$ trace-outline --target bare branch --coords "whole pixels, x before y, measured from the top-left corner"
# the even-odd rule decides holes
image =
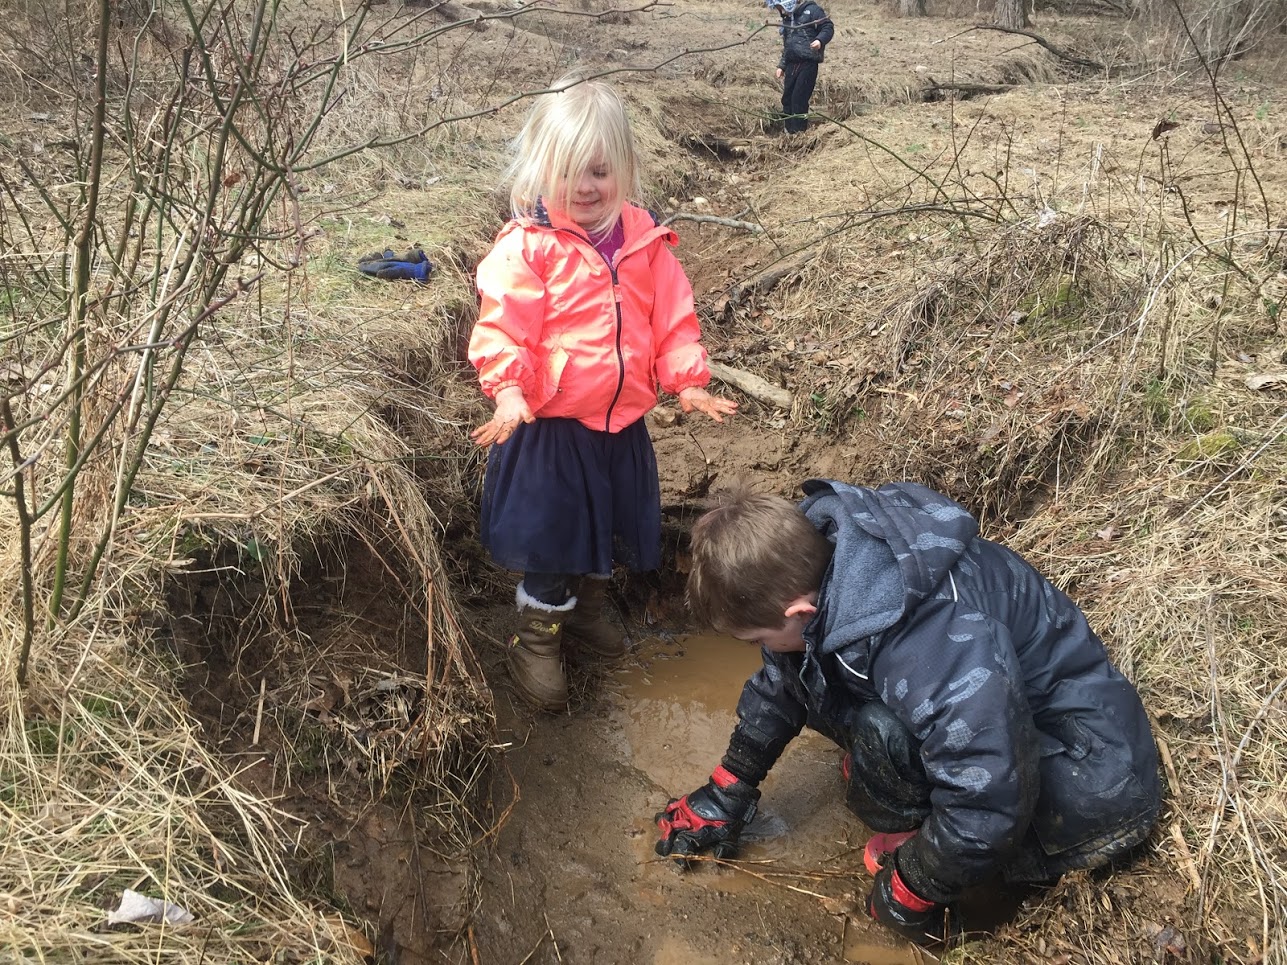
[[[684,212],[676,212],[663,220],[661,224],[666,225],[676,221],[683,221],[706,224],[713,224],[746,231],[756,234],[765,234],[765,228],[758,224],[735,219],[709,215],[695,214]]]
[[[990,30],[1023,36],[1027,37],[1034,41],[1058,58],[1079,67],[1095,71],[1103,71],[1107,70],[1106,66],[1098,62],[1078,57],[1058,47],[1034,32],[1029,30],[1002,26],[998,24],[979,24],[970,29],[979,30]]]

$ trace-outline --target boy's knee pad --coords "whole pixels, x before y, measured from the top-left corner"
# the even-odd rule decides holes
[[[920,743],[882,702],[872,701],[864,705],[856,716],[852,737],[849,745],[851,759],[846,794],[846,804],[868,827],[880,833],[911,830],[920,826],[930,812],[929,796],[931,787],[920,758]]]

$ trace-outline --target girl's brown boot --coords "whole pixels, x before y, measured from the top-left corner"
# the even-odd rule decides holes
[[[610,659],[622,657],[626,651],[625,635],[607,620],[605,613],[609,579],[587,576],[582,578],[575,590],[575,606],[566,623],[565,630],[569,647],[602,658]]]
[[[518,629],[508,642],[507,656],[512,679],[521,696],[540,709],[558,712],[567,708],[568,688],[562,660],[562,642],[565,623],[577,603],[575,597],[559,607],[545,604],[528,595],[520,583],[517,593],[519,612]]]

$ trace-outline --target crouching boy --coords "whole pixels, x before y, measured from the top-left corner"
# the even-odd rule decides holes
[[[1105,865],[1146,839],[1161,807],[1156,748],[1138,693],[1115,668],[1079,608],[1012,550],[979,537],[977,523],[958,503],[918,485],[900,482],[873,489],[814,479],[799,507],[776,496],[735,492],[693,526],[688,602],[697,622],[762,646],[763,666],[744,686],[728,751],[705,786],[671,803],[658,816],[658,854],[684,861],[703,852],[730,857],[760,798],[759,785],[789,742],[808,724],[841,745],[847,805],[875,833],[866,846],[865,864],[876,879],[866,907],[871,916],[916,941],[946,940],[956,927],[949,909],[965,890],[998,877],[1015,883],[1050,883],[1071,869]]]

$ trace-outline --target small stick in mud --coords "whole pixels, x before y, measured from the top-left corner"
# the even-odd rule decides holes
[[[254,727],[251,744],[253,746],[257,746],[260,741],[264,707],[265,702],[267,677],[263,676],[261,679]]]
[[[553,944],[556,956],[561,963],[563,961],[556,937],[550,924],[548,914],[543,913],[549,935]]]

